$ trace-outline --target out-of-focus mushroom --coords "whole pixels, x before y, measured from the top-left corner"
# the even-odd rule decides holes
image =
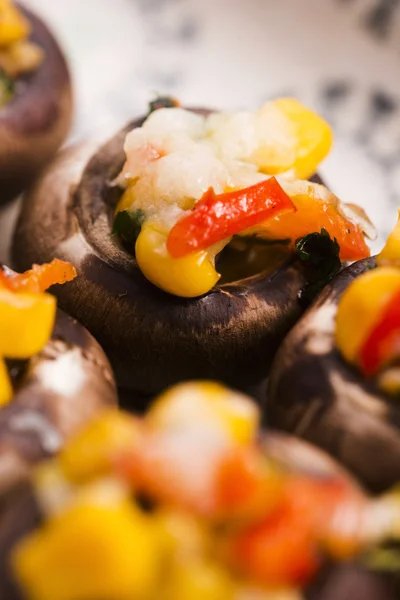
[[[272,367],[265,409],[266,418],[271,425],[298,435],[323,448],[340,461],[373,491],[380,491],[397,482],[400,477],[400,414],[395,400],[383,393],[374,379],[366,378],[339,353],[335,340],[335,320],[339,301],[350,284],[362,274],[375,267],[375,259],[368,259],[351,265],[334,278],[284,340]]]
[[[65,59],[58,44],[45,24],[31,11],[24,7],[16,5],[21,12],[30,34],[25,46],[18,44],[11,54],[1,50],[0,55],[0,67],[8,72],[3,77],[7,77],[13,88],[9,98],[0,109],[0,204],[8,201],[17,195],[34,179],[56,152],[66,138],[71,124],[73,103],[70,77]],[[38,63],[33,69],[28,68],[32,61]]]
[[[0,496],[18,482],[29,476],[32,465],[57,452],[66,440],[103,409],[117,404],[116,389],[110,365],[100,346],[81,324],[59,310],[52,337],[40,353],[14,368],[17,372],[15,383],[15,393],[11,402],[0,410]]]

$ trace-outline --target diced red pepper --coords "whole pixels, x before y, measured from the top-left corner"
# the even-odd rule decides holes
[[[359,359],[361,368],[366,376],[373,376],[386,364],[393,359],[400,356],[400,291],[396,290],[391,300],[386,307],[377,323],[370,333],[361,347]]]
[[[266,515],[280,500],[283,488],[283,478],[266,459],[262,452],[254,447],[248,447],[243,446],[234,449],[223,459],[218,469],[216,485],[217,491],[217,504],[219,513],[224,517],[245,517],[249,516],[254,519],[258,515]]]
[[[177,222],[170,232],[167,242],[167,249],[174,258],[182,257],[192,252],[206,249],[212,245],[229,237],[285,212],[294,212],[296,209],[292,201],[274,177],[253,186],[240,190],[219,195],[215,194],[212,188],[208,190],[190,213]]]
[[[268,586],[287,587],[303,585],[317,572],[320,562],[317,546],[311,535],[309,524],[293,507],[283,506],[276,510],[262,522],[239,533],[235,539],[231,541],[229,554],[237,571],[243,575],[255,581]]]
[[[275,509],[253,527],[247,528],[237,534],[228,542],[229,554],[237,570],[246,576],[266,585],[279,586],[303,585],[314,575],[320,563],[319,549],[326,549],[331,556],[342,559],[354,555],[358,548],[358,540],[353,537],[354,531],[348,532],[345,523],[343,532],[336,522],[337,509],[352,501],[357,509],[362,496],[349,483],[339,479],[315,480],[307,477],[289,476],[284,482],[280,499]]]
[[[9,278],[1,268],[0,269],[0,286],[1,288],[5,288],[11,290],[13,289]]]

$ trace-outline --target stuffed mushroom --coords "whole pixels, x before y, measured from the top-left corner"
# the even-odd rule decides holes
[[[151,395],[183,379],[214,378],[243,389],[264,379],[280,341],[302,313],[306,301],[340,266],[340,261],[369,256],[363,233],[370,230],[366,219],[355,206],[344,205],[322,185],[308,181],[329,149],[332,135],[326,122],[294,100],[280,99],[254,112],[224,113],[186,109],[176,106],[154,110],[146,118],[132,122],[104,146],[89,144],[67,150],[47,171],[41,181],[27,194],[14,238],[13,255],[17,268],[56,255],[74,263],[81,277],[57,292],[61,307],[81,321],[98,339],[109,356],[120,387]]]
[[[10,0],[0,0],[0,198],[0,204],[14,198],[32,180],[52,157],[65,139],[71,123],[72,111],[72,99],[70,78],[65,60],[57,43],[50,32],[41,20],[29,10]]]
[[[99,411],[116,404],[116,389],[109,364],[99,345],[79,323],[61,311],[56,312],[56,298],[42,291],[51,285],[68,281],[76,275],[75,270],[71,265],[55,260],[51,264],[36,266],[27,273],[17,274],[6,268],[0,269],[0,490],[0,496],[18,482],[28,477],[33,464],[57,452],[65,441]]]
[[[399,223],[390,236],[384,249],[375,259],[368,259],[357,262],[343,271],[328,285],[308,311],[286,338],[276,357],[271,373],[266,410],[268,423],[299,435],[321,446],[341,461],[372,490],[381,491],[400,479],[400,414],[398,406],[400,391],[399,317],[400,295],[400,228]]]
[[[58,457],[37,467],[29,489],[17,491],[0,523],[0,599],[14,600],[86,600],[131,598],[169,600],[213,598],[224,600],[259,599],[267,600],[340,599],[349,596],[384,600],[396,597],[389,581],[368,569],[380,552],[379,548],[388,537],[397,538],[399,534],[400,505],[396,492],[371,500],[333,461],[302,442],[280,434],[268,434],[262,439],[258,438],[259,412],[250,399],[211,382],[191,383],[174,387],[161,396],[142,420],[114,410],[105,411],[68,442]]]

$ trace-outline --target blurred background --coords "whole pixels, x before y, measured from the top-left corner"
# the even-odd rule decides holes
[[[322,173],[330,187],[345,201],[359,203],[367,209],[383,237],[392,227],[400,200],[400,0],[25,0],[26,4],[46,19],[57,35],[69,59],[76,90],[76,118],[71,140],[99,134],[108,135],[129,119],[145,111],[148,102],[156,92],[174,94],[186,104],[228,109],[257,107],[269,98],[281,95],[295,95],[322,113],[334,126],[336,141],[334,150],[323,166]]]

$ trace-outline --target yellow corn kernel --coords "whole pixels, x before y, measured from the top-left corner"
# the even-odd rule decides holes
[[[208,428],[218,430],[235,442],[246,444],[253,440],[258,431],[260,416],[259,411],[254,402],[244,395],[233,391],[217,383],[204,381],[202,382],[189,382],[176,385],[165,392],[155,401],[147,415],[147,421],[151,427],[163,429],[180,429],[204,424]]]
[[[381,267],[365,273],[352,282],[343,295],[339,303],[336,319],[336,344],[343,355],[349,362],[357,362],[357,357],[361,346],[380,317],[385,307],[396,292],[400,290],[400,270],[392,267]]]
[[[381,390],[386,394],[394,397],[398,397],[400,389],[400,369],[395,366],[394,367],[385,369],[378,377],[378,385]]]
[[[18,8],[9,0],[0,0],[0,47],[8,46],[28,36],[30,29],[29,23]]]
[[[271,139],[266,140],[267,144],[258,150],[253,159],[262,171],[272,175],[290,171],[295,178],[302,179],[307,179],[315,173],[319,164],[328,154],[332,145],[332,132],[330,127],[322,118],[295,99],[283,98],[266,104],[258,113],[262,123],[263,119],[276,123],[276,127],[271,129]]]
[[[183,297],[196,297],[209,292],[221,277],[216,271],[209,253],[205,251],[199,251],[177,259],[171,257],[166,247],[167,234],[158,230],[153,224],[145,224],[138,237],[135,248],[138,265],[145,277],[154,284],[168,293]]]
[[[119,213],[120,212],[127,210],[127,211],[131,210],[135,200],[133,191],[134,185],[131,185],[126,189],[118,203],[114,213],[115,215]]]
[[[39,46],[31,42],[25,40],[11,45],[10,47],[2,48],[0,46],[0,67],[11,77],[16,77],[20,75],[37,69],[43,61],[44,57],[44,52]]]
[[[0,355],[10,358],[25,359],[35,355],[43,348],[50,338],[54,324],[56,312],[56,299],[49,294],[23,293],[17,293],[4,289],[0,289]]]
[[[11,383],[7,369],[6,365],[3,359],[0,358],[0,407],[4,406],[9,403],[12,398],[13,392]]]
[[[116,410],[107,410],[94,420],[69,441],[59,455],[60,468],[69,480],[78,483],[86,481],[92,478],[106,474],[111,470],[113,458],[125,448],[130,448],[137,442],[139,434],[139,423],[134,417]]]
[[[396,224],[393,230],[390,234],[388,238],[384,247],[377,257],[376,261],[379,266],[391,265],[392,266],[400,267],[400,209],[398,212],[398,219]]]
[[[160,598],[162,600],[233,600],[234,596],[234,585],[229,573],[222,568],[218,563],[205,560],[178,560],[172,567],[165,582]]]
[[[96,598],[105,598],[115,600],[150,597],[156,588],[160,562],[160,553],[158,533],[152,523],[132,505],[124,503],[113,507],[94,505],[77,505],[49,521],[39,530],[22,540],[15,549],[12,556],[12,567],[18,582],[28,598],[34,600],[92,600]]]

